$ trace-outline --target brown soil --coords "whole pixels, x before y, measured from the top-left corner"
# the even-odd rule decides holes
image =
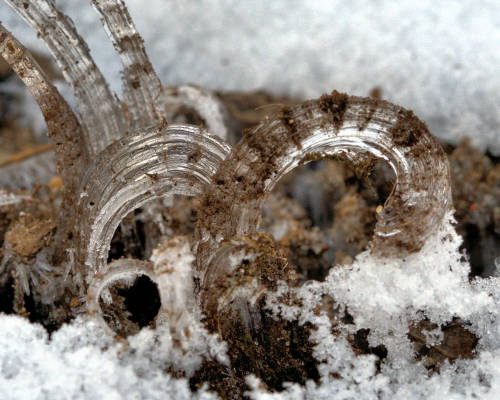
[[[248,374],[253,374],[262,380],[267,389],[273,391],[282,390],[285,381],[303,384],[309,379],[318,380],[317,362],[312,355],[313,345],[309,339],[311,326],[299,325],[297,321],[286,321],[272,315],[265,307],[266,294],[275,289],[278,281],[283,280],[293,284],[298,276],[289,268],[281,248],[268,234],[256,234],[242,240],[233,252],[235,257],[240,257],[240,264],[235,266],[231,275],[221,275],[211,287],[210,291],[202,294],[202,306],[206,316],[205,323],[209,330],[217,333],[227,342],[231,368],[225,372],[232,384],[230,395],[240,399],[246,389],[245,378]],[[220,380],[212,375],[207,380],[211,388],[220,390]],[[194,386],[203,377],[207,378],[207,371],[200,370],[190,381]],[[239,288],[243,290],[242,295],[238,294]]]
[[[478,338],[474,334],[467,330],[467,324],[462,321],[455,319],[453,321],[439,328],[437,325],[426,320],[421,321],[417,324],[410,327],[408,336],[415,345],[416,357],[417,361],[424,359],[426,367],[430,370],[439,372],[439,366],[446,361],[452,362],[459,358],[466,359],[472,359],[475,355],[475,349],[478,342]],[[424,333],[426,331],[432,331],[438,329],[442,332],[443,338],[439,343],[428,343]]]
[[[55,230],[56,227],[51,215],[43,219],[33,216],[24,216],[5,234],[5,239],[9,244],[13,251],[22,257],[26,257],[27,258],[33,256],[37,253],[50,242],[51,236]]]

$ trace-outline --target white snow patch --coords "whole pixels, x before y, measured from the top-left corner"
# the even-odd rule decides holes
[[[470,267],[459,250],[461,239],[454,230],[452,217],[448,215],[440,230],[428,240],[422,250],[401,260],[375,259],[367,252],[360,254],[351,266],[333,266],[325,282],[311,282],[298,289],[292,290],[302,301],[302,307],[290,306],[280,302],[281,296],[290,290],[283,283],[267,303],[274,313],[283,317],[313,324],[311,339],[315,344],[314,356],[323,363],[319,366],[321,384],[317,385],[312,382],[301,388],[296,385],[289,386],[284,393],[264,396],[255,378],[249,380],[253,398],[279,399],[285,398],[343,399],[347,398],[380,399],[403,398],[415,399],[470,398],[500,398],[500,325],[499,320],[500,278],[478,279],[470,284],[468,276]],[[455,318],[460,318],[480,338],[475,359],[443,364],[440,374],[430,375],[423,363],[414,361],[414,349],[408,337],[409,325],[425,318],[439,325],[445,324]],[[368,339],[371,346],[384,345],[389,353],[378,374],[375,365],[376,356],[371,355],[356,356],[345,337],[363,328],[371,330]],[[317,308],[325,294],[331,296],[335,301],[339,316],[347,309],[355,324],[341,324],[335,327],[338,334],[332,335],[332,325],[324,310],[318,315]],[[427,333],[432,342],[439,342],[442,333],[432,331]]]
[[[161,355],[167,356],[169,352],[158,343],[154,346],[150,340],[143,342],[140,338],[148,335],[148,330],[144,330],[128,342],[118,342],[95,320],[81,318],[55,332],[50,340],[45,330],[39,324],[31,324],[25,319],[19,317],[0,314],[0,398],[5,400],[16,399],[140,399],[198,399],[209,400],[217,397],[203,389],[196,394],[192,394],[186,379],[177,379],[164,372]]]

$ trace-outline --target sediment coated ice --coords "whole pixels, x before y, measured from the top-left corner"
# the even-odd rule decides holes
[[[452,205],[448,160],[436,139],[412,112],[386,102],[377,102],[369,98],[350,97],[335,91],[330,94],[298,105],[282,108],[280,113],[267,118],[249,131],[232,149],[230,154],[221,163],[212,180],[216,185],[208,186],[201,201],[205,206],[198,213],[198,223],[195,234],[199,243],[197,255],[199,269],[208,268],[208,261],[220,243],[238,235],[249,235],[256,232],[260,223],[261,210],[265,197],[285,175],[300,165],[315,160],[331,157],[340,157],[361,168],[370,157],[385,161],[395,173],[396,178],[394,187],[381,212],[377,213],[377,223],[372,241],[372,253],[387,256],[394,254],[402,256],[410,251],[419,249],[430,233],[434,231]]]
[[[348,2],[326,0],[311,2],[296,0],[237,2],[210,0],[199,2],[184,2],[151,0],[145,8],[142,0],[127,0],[131,15],[143,38],[154,66],[164,84],[173,85],[192,83],[213,89],[234,90],[266,89],[274,92],[310,97],[335,89],[358,95],[365,95],[376,86],[381,88],[385,99],[412,109],[430,126],[430,130],[441,138],[454,141],[465,136],[471,137],[474,144],[500,155],[500,80],[497,73],[500,62],[500,2],[493,0],[449,2],[419,1],[400,2],[359,0]],[[60,1],[56,3],[73,18],[81,34],[88,42],[96,62],[110,82],[112,90],[120,91],[120,63],[88,0]],[[43,45],[23,22],[4,4],[0,3],[1,19],[26,45],[47,52]]]

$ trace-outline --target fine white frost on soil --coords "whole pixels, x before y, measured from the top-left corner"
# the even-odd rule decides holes
[[[439,231],[429,239],[421,251],[404,259],[375,259],[366,252],[359,255],[351,266],[333,266],[325,282],[310,282],[295,290],[297,297],[302,299],[301,306],[282,304],[282,294],[290,290],[284,284],[268,297],[268,305],[275,315],[313,325],[311,340],[315,343],[314,356],[319,360],[320,384],[308,381],[305,387],[290,383],[282,393],[266,393],[255,377],[249,376],[247,381],[252,390],[247,394],[253,399],[387,399],[396,398],[419,399],[498,399],[500,395],[500,282],[498,278],[479,279],[470,283],[468,278],[469,266],[459,250],[461,240],[448,218]],[[217,397],[203,389],[195,394],[191,393],[186,379],[175,378],[165,371],[184,371],[189,377],[204,358],[226,362],[224,346],[205,333],[197,321],[190,321],[196,340],[185,341],[180,352],[167,321],[155,330],[145,329],[127,340],[114,340],[109,330],[91,318],[80,318],[56,332],[49,339],[43,328],[17,316],[0,315],[0,399],[93,399],[97,398],[210,399]],[[408,338],[408,326],[424,317],[441,326],[458,317],[467,324],[467,328],[480,338],[474,359],[442,364],[440,373],[431,374],[421,362],[414,362],[415,350]],[[385,345],[389,353],[377,373],[375,355],[355,355],[346,337],[362,328],[370,329],[369,346]],[[335,301],[335,312],[342,314],[346,308],[354,320],[354,324],[339,324],[332,335],[331,309],[317,307],[326,294]],[[441,332],[429,331],[426,335],[439,342]]]
[[[400,2],[363,0],[345,1],[260,0],[235,2],[228,0],[180,1],[150,0],[145,8],[143,0],[126,0],[133,18],[162,81],[172,85],[192,83],[209,88],[227,90],[263,89],[279,94],[288,94],[311,98],[335,89],[354,95],[366,96],[373,87],[381,87],[384,99],[415,111],[420,118],[428,123],[432,132],[441,138],[455,142],[463,136],[470,137],[476,146],[500,155],[500,81],[498,73],[500,62],[500,2],[493,0],[442,2],[418,0]],[[57,4],[72,17],[81,34],[89,44],[94,58],[115,91],[120,92],[120,63],[94,11],[87,0],[58,0]],[[27,46],[43,52],[48,51],[27,25],[0,1],[0,19]]]

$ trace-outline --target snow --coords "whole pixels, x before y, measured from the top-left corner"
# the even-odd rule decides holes
[[[434,237],[429,238],[422,250],[403,259],[375,259],[367,252],[359,254],[352,265],[333,267],[324,283],[312,282],[294,290],[303,307],[289,306],[280,302],[280,295],[290,290],[284,284],[269,300],[269,307],[278,315],[292,320],[297,319],[302,323],[313,323],[311,340],[316,344],[314,354],[322,363],[320,367],[321,383],[300,388],[296,385],[289,387],[287,394],[267,398],[326,398],[360,398],[389,399],[393,398],[432,399],[450,398],[465,399],[475,396],[482,398],[499,398],[500,327],[499,320],[500,280],[496,278],[480,279],[470,284],[468,277],[469,267],[459,249],[461,239],[454,231],[452,218],[449,214],[446,221]],[[447,362],[441,368],[440,374],[429,374],[423,363],[414,361],[414,349],[408,337],[408,327],[414,322],[426,318],[439,325],[449,323],[454,316],[471,324],[469,329],[480,338],[477,350],[477,357],[472,360],[460,360],[452,364]],[[378,374],[375,368],[375,355],[356,356],[346,339],[347,334],[354,333],[360,329],[369,329],[369,346],[384,345],[389,353]],[[332,296],[342,314],[346,308],[354,320],[354,325],[341,324],[335,327],[341,335],[332,335],[331,322],[324,312],[318,316],[315,310],[324,295]],[[249,378],[253,385],[254,398],[260,398],[261,392],[254,378]],[[434,340],[439,340],[438,332],[429,331]]]
[[[144,336],[151,333],[144,329],[127,345],[123,342],[115,341],[97,321],[81,318],[55,332],[50,340],[43,327],[16,316],[7,316],[0,313],[0,361],[0,398],[7,400],[14,399],[122,399],[212,399],[216,397],[202,389],[198,394],[192,394],[186,379],[175,379],[161,370],[158,359],[152,358],[157,349],[144,346]]]
[[[127,0],[131,14],[144,39],[150,56],[164,84],[173,85],[192,83],[208,88],[228,90],[266,89],[275,93],[314,97],[334,89],[357,95],[366,95],[375,87],[381,87],[385,99],[414,110],[418,116],[429,124],[431,131],[441,138],[455,142],[465,136],[471,137],[474,144],[500,155],[500,81],[498,77],[500,30],[500,3],[495,0],[444,2],[425,0],[404,2],[357,0],[349,2],[324,0],[311,2],[296,0],[233,2],[228,0],[176,1],[150,0],[146,8],[142,0]],[[58,5],[73,18],[81,34],[88,42],[96,61],[116,92],[120,92],[120,63],[94,11],[87,0],[57,1]],[[43,52],[47,51],[30,29],[4,4],[0,4],[1,21],[29,47]]]

